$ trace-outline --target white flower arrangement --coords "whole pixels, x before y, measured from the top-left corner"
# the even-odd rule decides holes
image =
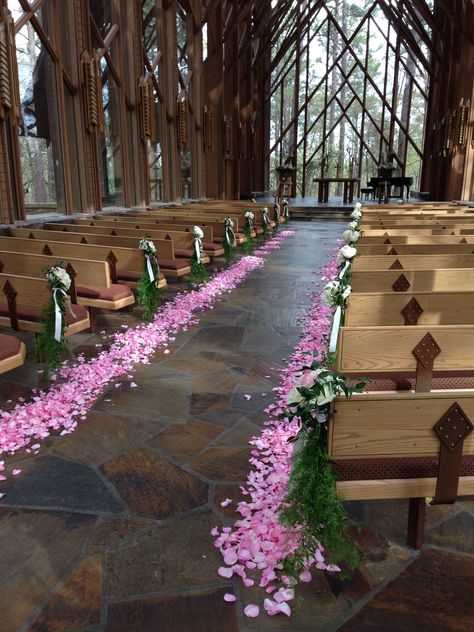
[[[362,213],[360,209],[356,208],[352,211],[351,216],[351,218],[355,220],[360,220],[362,216]]]
[[[321,299],[324,305],[328,307],[334,307],[338,305],[343,306],[346,300],[351,293],[351,286],[336,279],[328,282],[321,293]]]
[[[355,243],[359,240],[360,236],[360,231],[348,229],[344,231],[342,235],[342,239],[348,244]]]
[[[357,254],[357,249],[347,244],[341,248],[337,256],[338,260],[340,263],[344,263],[348,260],[352,260]]]
[[[204,236],[204,234],[201,228],[200,227],[195,225],[192,230],[193,237],[196,239],[202,239]]]
[[[362,208],[362,204],[360,202],[356,202],[358,203],[355,203],[354,207],[355,209],[359,209],[359,210]]]
[[[348,229],[353,230],[357,230],[358,228],[358,222],[356,221],[351,221],[348,225]]]
[[[247,210],[244,215],[247,220],[253,221],[253,220],[255,216],[252,212]]]
[[[70,276],[62,266],[56,265],[46,270],[46,276],[52,288],[59,288],[65,291],[69,290],[71,284],[71,280]]]
[[[146,237],[143,238],[139,240],[139,249],[145,252],[145,253],[155,255],[156,253],[156,247],[153,241],[150,240]]]
[[[227,226],[231,228],[232,228],[234,227],[234,223],[232,219],[227,217],[223,219],[223,223]]]

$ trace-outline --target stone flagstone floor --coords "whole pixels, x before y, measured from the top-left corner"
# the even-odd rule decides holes
[[[233,511],[248,471],[249,439],[259,431],[279,373],[298,338],[298,317],[307,308],[314,269],[323,264],[345,224],[315,221],[295,224],[296,235],[284,242],[282,249],[270,255],[264,268],[255,272],[188,331],[179,334],[167,357],[159,351],[151,365],[139,367],[134,378],[139,388],[109,388],[73,435],[48,438],[37,456],[19,455],[5,462],[22,470],[21,476],[9,479],[1,490],[8,493],[0,503],[0,632],[248,632],[252,631],[351,632],[440,632],[472,630],[474,615],[474,502],[468,498],[451,507],[429,507],[425,548],[417,553],[404,545],[407,504],[401,501],[353,502],[347,508],[360,527],[353,529],[364,553],[362,567],[345,583],[332,574],[316,574],[311,584],[299,586],[293,617],[243,617],[244,604],[262,601],[262,595],[216,575],[222,559],[212,545],[211,528],[220,522],[229,525],[239,516]],[[25,394],[42,379],[31,363],[4,376],[0,382],[0,404]],[[121,322],[133,325],[139,321],[137,312],[104,316],[102,323],[109,332]],[[75,351],[95,354],[98,335],[78,335]],[[236,592],[237,604],[225,603],[222,598],[226,591]],[[219,503],[227,497],[235,501],[224,509]]]

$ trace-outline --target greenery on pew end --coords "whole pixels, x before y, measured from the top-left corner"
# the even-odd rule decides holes
[[[203,251],[203,246],[202,239],[204,234],[200,227],[194,225],[192,233],[194,238],[194,246],[190,276],[191,284],[197,285],[205,283],[209,277],[202,261]]]
[[[246,210],[244,215],[245,217],[245,221],[243,229],[246,239],[246,240],[243,246],[245,252],[248,254],[253,251],[253,240],[252,233],[254,229],[254,219],[255,215],[250,210]]]
[[[270,224],[269,213],[268,207],[264,207],[261,209],[262,213],[262,222],[263,234],[264,238],[268,237]]]
[[[57,263],[52,267],[43,269],[52,292],[48,305],[44,308],[40,322],[40,331],[35,338],[35,356],[37,361],[46,363],[48,376],[59,367],[63,353],[67,347],[65,336],[66,324],[66,305],[72,312],[67,293],[71,285],[71,278],[63,266],[63,261]]]
[[[327,449],[328,417],[331,402],[340,394],[350,398],[353,393],[362,392],[369,380],[365,378],[351,385],[347,376],[329,369],[316,360],[311,365],[304,367],[288,397],[288,410],[280,417],[298,421],[298,432],[288,440],[296,443],[292,461],[292,471],[290,476],[289,489],[280,517],[282,523],[288,527],[300,527],[302,536],[300,546],[285,563],[285,571],[297,579],[317,549],[320,542],[325,549],[325,561],[341,566],[344,576],[349,574],[359,565],[360,553],[357,545],[348,534],[348,517],[336,488],[337,476]]]
[[[144,321],[152,321],[156,311],[162,299],[162,293],[158,286],[159,280],[159,266],[157,261],[155,244],[145,235],[139,242],[139,249],[144,252],[144,270],[138,280],[136,290],[136,294],[138,305],[142,308]]]

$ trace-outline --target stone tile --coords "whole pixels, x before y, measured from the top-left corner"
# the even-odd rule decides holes
[[[132,389],[124,387],[110,389],[95,409],[111,414],[115,411],[136,416],[171,420],[176,423],[185,421],[188,415],[192,389],[193,379],[185,376],[162,377],[155,381],[143,381],[139,383],[139,387]],[[104,399],[112,399],[113,408]]]
[[[214,505],[216,509],[226,516],[234,520],[237,520],[242,518],[241,514],[236,511],[238,503],[245,500],[249,501],[250,497],[249,495],[244,496],[242,493],[238,484],[217,484],[214,489]],[[222,507],[220,503],[227,499],[231,499],[233,502],[225,507]]]
[[[211,529],[217,524],[216,516],[208,511],[191,514],[185,518],[179,519],[163,526],[158,526],[108,552],[108,566],[109,597],[114,600],[122,599],[135,595],[174,590],[206,584],[223,584],[224,582],[217,574],[217,570],[222,563],[222,556],[212,545]]]
[[[149,442],[148,445],[157,449],[176,460],[188,459],[202,450],[221,433],[224,429],[210,423],[197,419],[193,419],[186,424],[170,426],[159,435]]]
[[[124,505],[105,484],[93,469],[85,465],[74,463],[51,455],[45,455],[22,463],[22,474],[15,477],[9,477],[2,485],[2,491],[6,493],[4,502],[11,506],[31,506],[45,508],[49,507],[94,512],[118,514],[124,512]]]
[[[8,509],[0,508],[0,538],[2,553],[0,557],[0,595],[1,629],[7,632],[14,631],[31,616],[55,585],[68,571],[80,555],[85,542],[95,523],[95,517],[83,514],[73,514],[61,512],[48,513],[40,511]]]
[[[179,372],[186,375],[201,375],[209,373],[214,373],[227,370],[227,366],[224,362],[215,359],[215,353],[207,351],[190,351],[182,348],[177,354],[163,363],[168,369]]]
[[[73,573],[61,588],[51,597],[46,606],[30,627],[29,632],[63,632],[76,628],[81,628],[100,623],[101,615],[102,571],[100,554],[86,558],[81,562]]]
[[[256,587],[245,589],[239,584],[238,590],[239,594],[238,607],[242,609],[249,603],[260,604],[260,615],[253,619],[247,619],[244,614],[245,624],[245,630],[256,630],[260,631],[273,630],[281,632],[328,632],[333,630],[335,617],[342,617],[349,609],[349,604],[343,597],[336,598],[330,589],[325,576],[322,572],[314,571],[312,582],[305,584],[298,584],[295,593],[295,600],[289,603],[293,613],[289,619],[284,615],[268,616],[263,607],[263,601],[268,595],[263,589]]]
[[[193,415],[199,415],[206,413],[220,411],[226,411],[230,403],[230,395],[223,395],[213,392],[204,393],[192,393],[190,412]]]
[[[137,521],[113,517],[104,517],[100,519],[88,544],[88,552],[95,552],[105,547],[112,546],[120,543],[125,539],[136,533],[143,531],[151,527],[154,523],[150,521],[143,520]]]
[[[261,427],[248,421],[243,421],[242,423],[234,427],[216,440],[214,444],[225,446],[246,446],[252,437],[259,434]]]
[[[385,632],[455,632],[471,632],[474,615],[474,559],[436,550],[425,550],[401,575],[391,582],[343,626],[337,632],[370,632],[381,630]]]
[[[102,412],[92,411],[87,414],[87,419],[79,424],[75,432],[56,441],[53,453],[86,464],[100,464],[125,451],[135,444],[154,435],[167,425],[156,420],[148,419],[138,419],[131,416],[108,415]]]
[[[187,462],[186,466],[193,471],[213,481],[245,481],[250,467],[248,461],[250,454],[250,448],[216,447],[211,447],[210,449]]]
[[[249,418],[249,414],[239,410],[228,409],[220,410],[205,410],[197,415],[198,418],[223,427],[226,428],[231,428],[235,425]]]
[[[437,546],[453,549],[461,553],[467,553],[474,556],[474,516],[464,510],[435,527],[427,534],[426,541]]]
[[[208,498],[208,486],[202,481],[152,452],[144,448],[138,448],[102,466],[101,470],[133,512],[137,515],[157,519],[163,519],[199,506],[206,503]]]
[[[193,591],[180,595],[158,597],[110,604],[105,632],[140,632],[156,630],[172,632],[239,632],[234,604],[224,602],[225,588],[211,591]]]
[[[238,351],[245,332],[244,327],[234,326],[211,326],[198,329],[194,336],[185,346],[186,350],[224,351],[234,352]]]

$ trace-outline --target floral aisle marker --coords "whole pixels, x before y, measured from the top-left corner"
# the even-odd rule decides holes
[[[65,333],[66,325],[66,307],[72,312],[69,297],[67,293],[71,285],[71,279],[61,261],[54,266],[46,269],[45,274],[52,292],[51,298],[43,313],[41,320],[41,330],[35,339],[35,353],[37,360],[46,362],[48,374],[57,369],[61,361],[61,356],[66,347]]]
[[[278,202],[274,203],[273,211],[275,227],[276,232],[277,231],[279,227],[280,223],[280,206]]]
[[[269,212],[268,207],[264,207],[261,209],[262,213],[262,225],[264,237],[267,237],[268,233],[268,228],[270,223],[269,216]]]
[[[202,229],[198,226],[193,226],[192,232],[194,240],[194,247],[192,259],[191,272],[190,274],[191,282],[196,285],[204,283],[208,278],[207,272],[202,262],[203,250],[203,244],[202,240],[204,236]]]
[[[199,322],[197,313],[211,309],[220,296],[233,290],[253,271],[264,265],[263,256],[245,256],[228,268],[218,273],[205,285],[197,289],[181,293],[159,308],[152,322],[131,329],[122,324],[122,331],[112,335],[110,348],[101,352],[95,357],[87,361],[81,355],[74,364],[63,363],[60,370],[51,376],[52,384],[48,391],[34,391],[30,402],[19,401],[11,411],[0,410],[0,454],[13,455],[23,448],[28,452],[36,452],[40,447],[39,441],[58,431],[61,435],[72,433],[80,420],[85,420],[87,412],[108,387],[120,380],[132,380],[135,365],[150,364],[151,359],[158,349],[163,349],[165,354],[169,352],[167,348],[179,331],[186,331],[188,327]],[[286,231],[271,240],[273,247],[279,247],[282,241],[295,232]],[[0,456],[0,481],[4,480],[5,465]],[[130,388],[136,387],[135,382],[129,381]]]
[[[343,304],[350,291],[350,263],[357,253],[356,249],[346,243],[343,257],[337,257],[327,265],[321,278],[329,282],[321,293],[315,293],[298,345],[282,373],[281,385],[273,389],[277,396],[276,402],[265,409],[269,417],[261,434],[250,441],[253,446],[250,463],[253,467],[241,492],[250,498],[238,504],[237,511],[243,516],[230,528],[215,528],[210,532],[215,538],[214,544],[222,553],[225,566],[219,567],[218,574],[224,577],[240,576],[245,586],[252,586],[259,576],[259,584],[269,595],[263,602],[264,610],[271,616],[281,613],[290,616],[291,609],[288,603],[294,598],[294,588],[298,581],[307,582],[311,580],[311,568],[340,572],[339,560],[349,569],[357,566],[359,555],[357,547],[346,535],[347,517],[336,491],[336,480],[326,448],[327,415],[330,402],[339,394],[349,395],[362,389],[366,382],[349,385],[346,377],[326,367],[329,339],[335,306]],[[293,451],[293,445],[297,437],[301,445]]]
[[[139,249],[144,252],[144,261],[145,263],[144,270],[138,281],[136,290],[138,302],[143,311],[143,316],[146,321],[152,320],[162,298],[161,290],[158,288],[159,278],[159,268],[157,260],[155,243],[145,235],[139,242]]]
[[[228,217],[222,219],[225,226],[225,232],[222,244],[224,249],[224,254],[226,262],[232,262],[235,258],[235,251],[237,244],[235,234],[233,229],[234,227],[234,223],[232,219]]]
[[[283,207],[283,213],[284,223],[288,225],[290,218],[289,207],[289,203],[287,199],[285,197],[282,201]]]
[[[247,253],[251,253],[253,246],[253,239],[252,234],[254,230],[254,220],[255,216],[253,212],[246,210],[244,215],[245,217],[245,221],[243,229],[245,234],[246,240],[244,244],[244,251]]]

